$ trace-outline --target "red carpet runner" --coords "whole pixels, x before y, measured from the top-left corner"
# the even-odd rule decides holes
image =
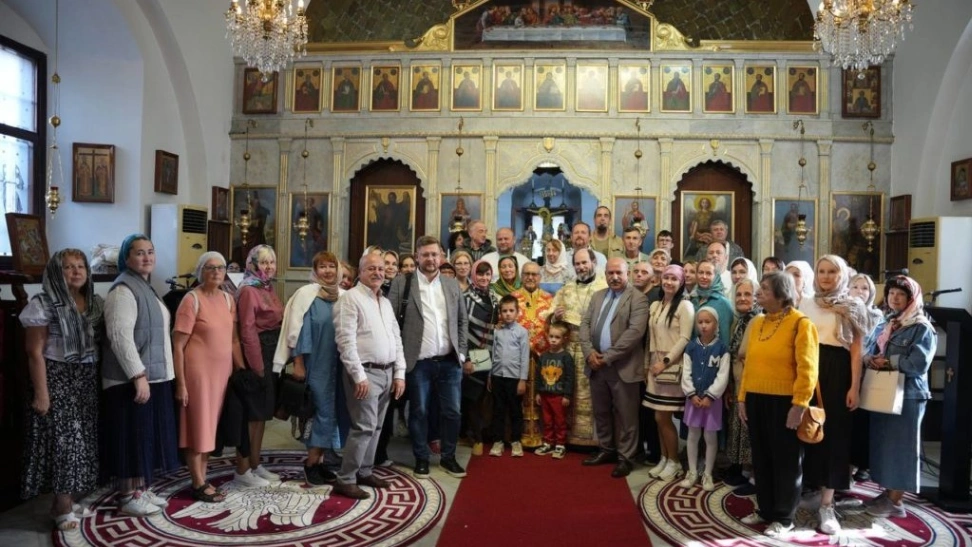
[[[549,455],[541,457],[528,452],[521,458],[511,458],[508,447],[503,457],[497,458],[486,455],[472,458],[468,467],[468,476],[463,479],[442,531],[438,546],[462,546],[553,545],[560,547],[587,545],[650,545],[637,505],[626,480],[610,478],[611,466],[583,467],[580,463],[585,456],[573,454],[562,460],[553,460]]]

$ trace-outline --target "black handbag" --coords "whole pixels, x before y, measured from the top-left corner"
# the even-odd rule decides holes
[[[286,420],[292,417],[296,417],[301,420],[307,420],[313,416],[315,408],[309,386],[302,380],[298,380],[285,371],[280,374],[277,389],[277,405],[275,417],[279,419]]]

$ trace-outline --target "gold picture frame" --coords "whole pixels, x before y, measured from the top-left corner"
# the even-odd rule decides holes
[[[613,228],[616,235],[622,236],[625,229],[640,216],[641,220],[647,228],[641,247],[641,252],[649,253],[654,249],[657,227],[658,197],[653,195],[616,194],[613,200]]]
[[[322,109],[325,85],[324,69],[321,63],[295,63],[291,73],[290,105],[293,113],[319,113]]]
[[[628,62],[619,64],[617,84],[617,108],[619,112],[644,113],[650,112],[651,66],[650,62]]]
[[[697,255],[702,246],[701,242],[695,237],[699,234],[709,232],[711,223],[716,220],[724,220],[729,228],[729,240],[735,240],[735,191],[682,191],[679,203],[680,211],[679,244],[682,250],[680,254],[683,261],[690,260]]]
[[[308,192],[305,199],[304,193],[295,191],[290,196],[289,210],[290,226],[295,225],[300,215],[307,209],[305,201],[310,201],[311,207],[308,216],[308,234],[302,243],[296,229],[289,230],[289,243],[288,270],[308,270],[312,268],[312,258],[320,251],[328,250],[330,242],[331,200],[331,194],[327,192]]]
[[[401,66],[397,64],[384,64],[371,67],[370,100],[370,112],[399,112],[401,104]]]
[[[704,113],[729,114],[735,113],[736,109],[735,78],[735,66],[730,63],[702,63],[702,109]]]
[[[520,63],[498,63],[493,65],[492,94],[492,111],[524,111],[524,65]]]
[[[441,108],[441,95],[442,69],[440,63],[424,62],[419,64],[412,64],[410,72],[410,93],[409,110],[415,112],[439,112]]]
[[[596,63],[577,63],[575,71],[575,112],[607,112],[609,104],[608,96],[609,80],[609,68],[606,62]]]
[[[773,255],[787,263],[796,260],[803,260],[810,264],[814,264],[818,256],[817,251],[819,236],[819,211],[817,199],[800,199],[796,197],[780,197],[772,199]],[[805,221],[809,231],[804,245],[800,245],[796,238],[795,228],[801,214],[806,216]]]
[[[79,143],[72,144],[72,202],[114,203],[115,177],[115,146],[105,144]]]
[[[331,76],[332,89],[330,107],[332,113],[356,113],[360,111],[361,97],[362,69],[360,64],[354,65],[337,65],[332,67]]]
[[[364,190],[367,201],[364,228],[364,237],[365,247],[375,245],[383,249],[399,252],[413,252],[416,235],[416,205],[418,196],[409,194],[416,191],[413,187],[380,185],[367,185]]]
[[[831,231],[829,252],[843,257],[851,267],[859,272],[868,274],[875,280],[879,279],[883,269],[884,247],[884,232],[887,227],[885,221],[885,194],[881,192],[864,192],[840,191],[831,193]],[[868,244],[861,231],[861,227],[871,212],[880,230],[870,252],[867,250]]]
[[[482,218],[482,206],[484,197],[483,193],[452,193],[447,192],[439,194],[440,242],[446,247],[451,234],[449,230],[455,216],[462,217],[465,229],[471,220]]]
[[[5,218],[11,245],[11,257],[13,270],[28,275],[39,276],[43,274],[50,257],[44,222],[44,218],[38,215],[32,215],[16,213],[6,213]]]
[[[819,65],[813,64],[791,65],[787,67],[787,113],[799,115],[818,115],[820,111],[820,70]]]
[[[252,247],[258,244],[266,244],[276,248],[276,226],[278,222],[278,215],[277,211],[278,199],[277,185],[250,185],[246,186],[230,186],[230,220],[232,224],[230,245],[231,249],[231,256],[227,257],[229,261],[238,263],[243,268],[246,255]],[[251,223],[246,245],[242,245],[241,231],[235,222],[240,218],[240,214],[243,209],[248,211]],[[259,204],[259,209],[253,210],[253,202]],[[249,194],[251,199],[248,204],[245,194]]]
[[[660,64],[661,112],[670,113],[692,113],[693,67],[691,62],[674,62]]]
[[[534,68],[534,98],[533,107],[536,112],[561,112],[566,110],[567,69],[566,62],[549,62],[537,63]]]
[[[451,110],[457,112],[477,112],[482,110],[484,75],[482,63],[463,63],[452,65],[451,92]]]
[[[746,114],[777,114],[777,96],[776,65],[764,64],[744,64],[744,89],[745,95],[744,106]]]

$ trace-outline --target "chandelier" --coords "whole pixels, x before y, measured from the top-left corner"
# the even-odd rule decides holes
[[[899,36],[903,42],[906,28],[913,29],[912,18],[913,5],[910,0],[822,0],[818,8],[814,30],[815,39],[823,50],[831,55],[835,64],[845,69],[853,69],[859,72],[859,77],[863,77],[863,71],[872,65],[881,65],[887,56],[894,52]]]
[[[227,26],[227,36],[231,41],[235,55],[243,58],[248,66],[257,68],[262,74],[265,82],[276,71],[281,71],[296,57],[303,57],[306,53],[306,45],[308,38],[308,27],[305,15],[304,0],[298,0],[295,17],[292,0],[245,0],[246,7],[245,14],[238,0],[233,0],[225,15]]]

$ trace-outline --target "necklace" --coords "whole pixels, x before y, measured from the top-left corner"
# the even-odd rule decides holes
[[[758,337],[758,341],[763,342],[767,341],[773,337],[776,333],[780,327],[783,321],[788,315],[791,308],[787,308],[785,311],[781,312],[773,330],[769,335],[764,338],[763,334],[763,330],[767,322],[766,319],[760,324],[760,329]]]

